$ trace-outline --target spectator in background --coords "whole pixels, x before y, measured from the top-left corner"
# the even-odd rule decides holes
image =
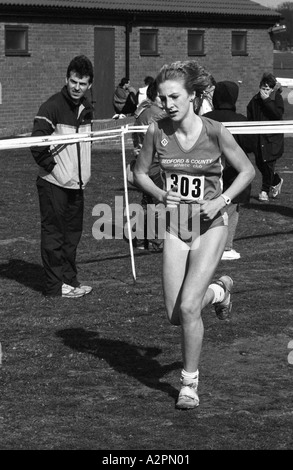
[[[41,147],[31,147],[32,154],[39,167],[39,175],[36,182],[39,197],[41,220],[41,254],[45,276],[45,284],[44,295],[49,296],[58,296],[68,298],[79,298],[91,292],[92,286],[81,285],[77,278],[76,257],[77,248],[82,234],[84,205],[84,189],[91,176],[91,142],[77,142],[68,145],[64,144]],[[86,92],[91,88],[93,79],[93,67],[91,61],[84,55],[73,58],[67,69],[66,83],[60,92],[55,94],[42,104],[34,119],[32,136],[60,135],[73,132],[86,133],[92,130],[93,108],[85,97]]]
[[[124,77],[119,84],[116,89],[113,96],[113,105],[115,112],[119,115],[123,114],[125,116],[129,115],[133,115],[136,108],[136,90],[130,86],[130,80],[128,77]]]
[[[198,95],[194,101],[194,109],[195,113],[199,115],[203,115],[207,113],[208,112],[213,110],[213,101],[212,103],[214,89],[215,89],[216,82],[213,76],[211,75],[210,74],[209,80],[209,84],[205,90],[200,94]]]
[[[236,82],[229,81],[217,82],[214,89],[212,103],[214,109],[203,116],[221,122],[247,121],[246,116],[236,112],[236,104],[239,93],[239,88]],[[240,258],[240,254],[233,247],[233,243],[238,223],[240,204],[248,203],[250,199],[251,184],[249,184],[244,191],[234,198],[228,208],[228,237],[226,243],[225,250],[222,256],[222,260],[234,260]],[[236,141],[246,154],[253,152],[255,146],[256,138],[254,135],[242,134],[237,135],[232,134]],[[227,190],[239,173],[226,161],[223,173],[223,191]]]
[[[137,106],[139,106],[143,101],[147,99],[147,92],[148,86],[152,84],[154,82],[154,78],[151,76],[146,76],[144,80],[144,82],[145,86],[138,89],[137,95],[136,96]]]
[[[134,124],[136,126],[142,126],[149,125],[151,122],[159,120],[166,116],[166,112],[163,108],[160,98],[158,97],[156,84],[154,81],[147,87],[146,98],[137,108],[134,114],[135,119]],[[137,156],[142,146],[144,138],[145,133],[137,133],[133,135],[135,153]]]
[[[269,201],[269,194],[272,190],[272,197],[275,198],[281,193],[281,188],[284,180],[275,171],[276,161],[283,155],[284,149],[284,134],[259,134],[258,137],[255,152],[255,159],[256,165],[262,176],[262,183],[261,190],[259,194],[259,200],[265,202]],[[259,91],[249,102],[247,108],[247,117],[249,121],[263,121],[282,120],[284,112],[284,104],[282,96],[282,88],[272,73],[264,73],[259,84]]]

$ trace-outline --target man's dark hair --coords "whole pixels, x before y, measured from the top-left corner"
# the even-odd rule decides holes
[[[151,85],[154,81],[154,78],[151,76],[146,76],[144,80],[145,85],[147,86]]]
[[[130,81],[131,80],[127,77],[123,77],[120,82],[119,85],[120,86],[122,87]]]
[[[272,73],[264,73],[261,79],[260,83],[260,87],[268,85],[269,87],[273,89],[275,86],[277,82],[277,81],[275,77]]]
[[[83,77],[88,76],[89,78],[89,83],[92,83],[94,74],[93,71],[93,66],[91,61],[84,55],[80,55],[73,58],[68,66],[67,71],[67,78],[69,78],[71,73],[71,72],[75,72],[79,77]]]
[[[157,89],[157,85],[155,81],[148,86],[146,94],[147,94],[147,98],[148,98],[153,102],[154,102],[156,98],[158,93]]]

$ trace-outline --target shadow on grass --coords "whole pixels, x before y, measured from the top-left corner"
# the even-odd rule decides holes
[[[277,205],[266,203],[259,203],[257,204],[253,203],[249,203],[244,206],[246,210],[253,209],[251,210],[261,211],[269,213],[270,212],[277,213],[285,217],[293,217],[293,209],[289,207]],[[273,232],[269,232],[261,234],[255,234],[244,236],[236,236],[234,240],[258,239],[269,237],[278,237],[283,235],[289,235],[293,233],[293,230],[289,230],[280,230]],[[283,229],[283,226],[279,227]],[[276,228],[278,225],[276,223]],[[253,198],[256,199],[258,198]]]
[[[90,354],[104,360],[119,373],[127,374],[129,376],[133,377],[148,387],[159,390],[170,395],[174,399],[178,396],[178,391],[168,383],[159,381],[165,374],[182,366],[181,362],[176,362],[163,366],[155,359],[162,351],[160,348],[139,346],[124,341],[107,339],[99,337],[99,333],[92,331],[87,331],[81,328],[59,330],[56,335],[62,339],[65,346],[82,353]]]
[[[241,240],[258,239],[267,238],[278,237],[292,234],[293,232],[293,230],[289,230],[291,231],[285,231],[279,232],[281,231],[270,233],[259,234],[244,236],[239,236],[239,238],[236,234],[235,240],[237,241]]]
[[[0,278],[13,280],[36,291],[41,292],[43,291],[43,267],[38,264],[32,263],[19,259],[11,259],[8,263],[0,264]]]
[[[285,206],[263,202],[258,202],[258,204],[256,203],[250,203],[245,206],[247,209],[260,210],[264,212],[271,212],[278,213],[283,216],[286,217],[293,217],[293,208]],[[252,196],[251,199],[256,199],[254,200],[258,201],[257,197]]]

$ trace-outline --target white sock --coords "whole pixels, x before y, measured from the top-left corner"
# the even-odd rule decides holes
[[[208,286],[214,293],[214,297],[212,301],[212,304],[220,302],[222,302],[224,298],[225,294],[224,288],[219,285],[214,283],[213,283]]]
[[[198,374],[198,370],[194,372],[188,372],[183,369],[182,368],[181,374],[183,378],[191,379],[195,379],[198,378],[199,372]]]

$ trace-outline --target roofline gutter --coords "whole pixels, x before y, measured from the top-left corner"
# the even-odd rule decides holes
[[[0,4],[0,19],[18,17],[34,20],[42,18],[46,13],[46,20],[53,19],[59,21],[70,18],[79,20],[79,22],[86,21],[92,21],[96,18],[101,21],[101,14],[104,19],[118,21],[128,21],[132,22],[135,20],[129,20],[130,14],[137,22],[144,21],[152,21],[159,23],[163,19],[175,24],[187,22],[193,24],[205,22],[210,25],[213,24],[218,25],[219,23],[224,26],[234,24],[237,19],[237,26],[251,25],[269,27],[281,20],[281,14],[276,12],[274,15],[246,15],[207,13],[202,13],[162,11],[142,11],[132,10],[134,11],[99,9],[91,9],[66,7],[20,6],[6,5]]]

